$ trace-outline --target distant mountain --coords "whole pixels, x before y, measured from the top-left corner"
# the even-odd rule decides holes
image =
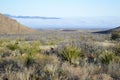
[[[6,14],[4,14],[5,16],[13,18],[18,18],[31,19],[61,19],[57,17],[46,17],[34,16],[17,16]]]
[[[106,34],[114,32],[120,32],[120,26],[112,29],[111,29],[103,31],[96,32],[94,33],[99,33]]]
[[[19,23],[15,20],[14,19],[10,19],[10,18],[5,16],[2,14],[0,14],[0,34],[25,34],[32,33],[36,30],[33,30]]]

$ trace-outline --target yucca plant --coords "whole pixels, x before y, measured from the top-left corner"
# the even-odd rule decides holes
[[[112,51],[106,51],[108,50],[104,51],[103,52],[99,57],[100,61],[104,64],[108,64],[114,59],[115,55]]]
[[[78,48],[70,45],[71,46],[67,46],[65,47],[61,50],[60,54],[62,58],[63,59],[67,61],[71,64],[72,62],[72,60],[76,60],[84,55],[81,53],[81,49]]]
[[[18,42],[11,42],[7,44],[9,45],[5,46],[9,49],[13,51],[17,49],[18,49]]]

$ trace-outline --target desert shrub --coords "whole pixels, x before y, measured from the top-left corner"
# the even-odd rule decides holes
[[[35,56],[34,57],[36,61],[39,65],[40,66],[36,68],[36,72],[38,75],[40,79],[41,80],[49,80],[47,79],[53,80],[57,80],[55,79],[59,76],[56,75],[58,75],[57,71],[59,67],[57,66],[59,66],[59,62],[57,57],[54,55],[46,55],[42,54],[38,54]]]
[[[60,50],[59,54],[62,58],[64,60],[69,61],[67,62],[72,63],[72,61],[79,59],[79,58],[84,56],[84,54],[80,51],[82,50],[78,48],[70,45],[68,46],[66,46]]]
[[[108,64],[114,59],[115,55],[112,51],[106,51],[108,50],[104,51],[103,52],[99,57],[100,61],[104,64]]]
[[[11,53],[9,52],[5,52],[1,54],[2,59],[3,58],[6,57],[10,57],[11,55]]]
[[[48,45],[55,45],[56,43],[56,42],[52,40],[49,40],[45,43]]]
[[[18,47],[18,42],[13,43],[15,42],[11,43],[13,42],[9,43],[6,47],[11,50],[13,51],[17,49]]]
[[[3,73],[1,73],[0,78],[0,80],[39,80],[41,79],[36,79],[38,78],[32,76],[32,74],[37,75],[35,74],[34,74],[34,70],[25,68],[24,67],[23,71],[14,72],[9,70],[7,70]]]
[[[22,42],[24,43],[20,43],[19,48],[19,49],[21,53],[21,54],[26,53],[30,50],[29,47],[30,49],[30,44],[26,42]]]
[[[114,56],[113,62],[116,63],[120,63],[120,56]]]
[[[103,74],[99,74],[93,75],[91,80],[114,80],[110,75],[102,73]]]
[[[35,61],[33,57],[31,56],[27,56],[25,60],[25,66],[28,67],[32,66],[32,65]]]
[[[35,61],[34,56],[33,58],[34,55],[35,54],[30,51],[27,51],[29,52],[25,54],[27,54],[25,58],[25,63],[24,63],[26,67],[30,67],[30,66],[34,65]]]
[[[29,42],[24,42],[19,45],[19,48],[22,54],[25,53],[29,53],[27,54],[31,53],[30,54],[40,53],[41,51],[40,46],[40,42],[36,41],[35,42],[27,43]]]
[[[41,69],[47,65],[47,64],[51,64],[54,65],[59,64],[58,57],[57,57],[54,55],[47,55],[41,54],[37,54],[33,57],[37,60],[37,62],[40,66]]]
[[[116,39],[120,38],[120,33],[118,32],[114,32],[112,33],[111,34],[111,38],[112,40],[116,40]]]
[[[23,61],[26,67],[29,67],[35,65],[36,61],[35,63],[35,57],[34,56],[40,53],[41,50],[39,48],[39,43],[37,42],[29,43],[25,42],[27,43],[23,43],[19,45],[19,49],[21,53],[24,60]]]
[[[41,52],[40,45],[41,43],[39,41],[35,41],[31,44],[30,51],[33,53],[40,53]]]
[[[117,56],[120,56],[120,44],[118,44],[114,47],[114,51]]]
[[[9,49],[2,47],[0,47],[0,57],[8,57],[12,54],[9,52]]]
[[[86,54],[93,54],[91,53],[96,54],[103,52],[102,51],[106,49],[106,47],[104,47],[101,45],[99,45],[92,41],[75,41],[71,43],[73,44],[72,45],[76,46],[80,48],[81,48],[82,52]]]
[[[5,72],[6,70],[15,71],[16,72],[21,70],[21,68],[19,64],[14,60],[10,59],[11,60],[1,60],[0,63],[0,72]]]
[[[108,74],[113,78],[115,79],[113,80],[120,80],[120,63],[116,63],[112,62],[108,65]]]
[[[79,66],[80,67],[75,67],[66,63],[63,63],[62,67],[63,71],[67,72],[67,80],[93,80],[92,77],[94,77],[95,74],[99,74],[99,70],[98,66],[97,66],[93,64],[87,64],[81,67]],[[65,73],[65,75],[66,75],[66,74]],[[94,80],[95,80],[95,79],[94,78]]]

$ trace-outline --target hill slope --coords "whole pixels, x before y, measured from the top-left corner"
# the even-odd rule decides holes
[[[120,26],[112,29],[111,29],[104,31],[100,31],[94,33],[99,33],[106,34],[114,32],[120,32]]]
[[[33,32],[35,31],[17,22],[16,20],[12,19],[9,18],[1,14],[0,15],[0,34],[28,34]]]

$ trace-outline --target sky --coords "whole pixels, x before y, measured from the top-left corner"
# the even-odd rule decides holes
[[[98,16],[96,17],[105,16],[113,16],[120,17],[120,0],[0,0],[0,13],[2,13],[14,15],[22,15],[33,16],[37,16],[54,17],[94,17]]]

